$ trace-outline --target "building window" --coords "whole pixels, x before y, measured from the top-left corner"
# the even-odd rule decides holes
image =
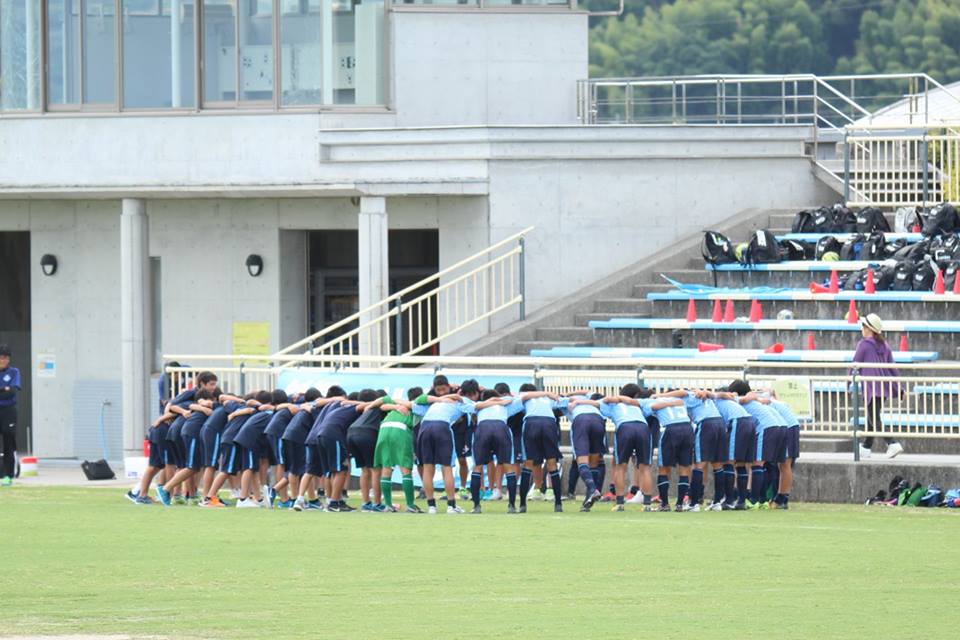
[[[322,100],[321,93],[321,71],[319,63],[321,56],[321,43],[320,0],[312,0],[308,3],[301,0],[282,0],[280,30],[281,72],[281,105],[289,106],[320,104]]]
[[[116,59],[115,4],[114,0],[84,0],[84,7],[82,28],[83,76],[83,102],[87,104],[113,104],[116,100]]]
[[[0,0],[0,109],[7,110],[39,109],[40,100],[40,11],[36,0]]]
[[[123,82],[123,107],[128,108],[189,108],[195,106],[195,40],[196,0],[163,0],[162,4],[157,0],[122,0]]]
[[[80,0],[48,0],[47,9],[47,57],[48,63],[47,92],[49,105],[78,105],[80,101],[80,6]]]
[[[240,52],[239,64],[240,98],[242,102],[272,102],[274,89],[273,20],[272,2],[268,0],[240,0],[239,24]]]
[[[203,0],[203,88],[203,98],[206,103],[214,103],[235,102],[237,93],[236,25],[237,21],[236,0]]]

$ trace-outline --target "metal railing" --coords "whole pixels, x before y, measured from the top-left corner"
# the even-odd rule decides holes
[[[439,346],[441,342],[505,310],[517,307],[520,321],[525,319],[525,238],[535,227],[528,227],[439,272],[401,290],[279,351],[268,360],[291,366],[302,360],[281,359],[302,349],[305,355],[329,356],[331,364],[344,355],[415,355]]]
[[[200,370],[209,370],[221,376],[221,388],[239,393],[275,387],[280,382],[283,366],[263,366],[268,358],[310,366],[297,372],[314,371],[322,375],[344,371],[390,376],[398,366],[418,366],[426,379],[441,371],[453,380],[481,375],[527,378],[539,388],[562,393],[584,388],[614,394],[624,383],[633,382],[658,391],[674,388],[722,389],[735,379],[747,379],[754,388],[791,389],[791,403],[801,422],[801,432],[806,436],[858,439],[871,436],[892,436],[900,438],[960,438],[960,363],[929,363],[896,365],[899,374],[895,377],[872,377],[862,375],[858,367],[848,363],[751,361],[744,359],[678,361],[674,359],[645,359],[427,356],[343,356],[313,355],[265,356],[212,356],[176,354],[164,358],[203,363],[199,366],[166,369],[174,378],[170,393],[182,388]],[[871,385],[883,390],[882,408],[872,403]],[[232,361],[239,358],[257,367],[233,366]]]

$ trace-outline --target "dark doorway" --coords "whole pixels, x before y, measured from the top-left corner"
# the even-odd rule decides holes
[[[359,311],[358,250],[358,232],[353,230],[308,231],[309,295],[308,330],[312,334]],[[390,230],[388,235],[389,251],[389,287],[391,295],[437,272],[439,268],[439,238],[437,229],[421,230]],[[352,325],[332,334],[328,339],[353,329]]]
[[[32,423],[32,373],[31,326],[30,239],[29,232],[0,232],[0,342],[9,345],[12,351],[11,366],[20,369],[22,388],[18,396],[18,420],[17,443],[21,455],[32,450],[29,434]]]

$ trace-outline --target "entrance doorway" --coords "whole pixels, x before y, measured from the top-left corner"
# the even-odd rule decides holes
[[[32,424],[32,380],[31,315],[30,248],[30,232],[0,232],[0,343],[7,344],[12,350],[11,365],[20,369],[22,387],[17,399],[18,414],[17,443],[20,454],[30,452],[32,448],[29,431]]]

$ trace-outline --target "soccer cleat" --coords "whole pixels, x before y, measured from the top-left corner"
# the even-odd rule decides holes
[[[150,505],[154,504],[154,500],[147,496],[138,497],[136,504],[143,505]]]
[[[135,504],[139,504],[139,494],[135,493],[131,490],[128,490],[125,495],[128,500]]]
[[[893,458],[901,454],[904,450],[902,445],[897,442],[892,443],[894,444],[889,445],[885,454],[885,458]]]
[[[277,495],[276,490],[271,487],[265,484],[263,488],[264,490],[263,495],[267,496],[272,507],[276,501]]]
[[[405,513],[412,514],[422,514],[423,510],[419,506],[415,505],[405,507]]]
[[[217,496],[207,499],[205,504],[200,505],[209,508],[224,508],[226,505]]]
[[[268,509],[272,508],[272,504],[270,500],[269,500],[264,494],[258,502],[258,507]]]
[[[490,493],[489,499],[495,501],[502,500],[503,498],[501,491],[498,489],[493,489]]]
[[[734,510],[740,511],[744,510],[748,510],[744,500],[740,500],[736,502],[734,506]]]
[[[562,504],[560,503],[555,503],[554,506],[554,512],[556,513],[560,513],[563,511]]]
[[[653,506],[651,504],[648,504],[644,505],[643,510],[645,512],[653,512],[654,510]]]
[[[551,499],[545,491],[541,491],[540,494],[539,500],[546,501],[551,500]]]
[[[293,511],[301,512],[307,508],[306,502],[305,498],[301,496],[296,499],[291,507]]]
[[[516,508],[512,505],[509,505],[507,509],[507,514],[516,514],[517,512]]]
[[[370,502],[366,502],[362,504],[361,509],[360,507],[361,512],[372,512],[375,510],[373,509],[374,505]]]
[[[722,503],[714,502],[707,506],[704,510],[707,511],[722,511],[723,507]]]
[[[610,510],[613,512],[624,512],[625,508],[623,504],[617,504]]]
[[[689,504],[691,503],[685,503],[683,509],[686,512],[701,512],[701,505],[698,503]]]
[[[488,501],[492,499],[492,491],[490,490],[484,490],[481,495],[481,499],[485,501]]]
[[[187,500],[185,498],[182,494],[177,494],[179,495],[174,496],[174,502],[178,505],[185,505],[187,504]]]
[[[260,508],[260,503],[250,498],[239,500],[236,504],[236,508],[242,509],[249,508]]]
[[[171,501],[169,493],[166,491],[162,485],[157,485],[156,490],[157,496],[159,501],[165,506],[171,506]]]
[[[464,488],[459,491],[458,499],[465,501],[469,501],[471,499],[470,490]]]
[[[782,510],[787,510],[790,508],[789,507],[787,503],[776,503],[773,508],[773,509]]]
[[[447,515],[448,514],[460,514],[464,513],[464,511],[461,507],[457,506],[448,506],[446,510]]]
[[[576,500],[576,494],[572,492],[571,492],[564,494],[562,497],[563,500],[567,500],[572,501]]]
[[[339,504],[339,512],[349,512],[356,511],[356,508],[349,505],[344,501],[346,500],[341,500]]]
[[[326,507],[326,511],[333,513],[337,513],[341,512],[341,504],[334,502],[330,502]]]
[[[625,497],[625,501],[626,503],[630,503],[635,497],[637,495],[632,492],[628,492]]]
[[[679,503],[675,505],[674,511],[677,512],[682,512],[686,510],[685,504]]]
[[[429,505],[427,514],[433,515],[437,514],[437,508],[434,506],[430,506]]]
[[[0,482],[3,486],[8,486],[8,487],[12,485],[12,478],[8,476],[4,476]]]
[[[479,505],[475,506],[471,509],[470,514],[481,514],[481,508]]]
[[[306,502],[306,510],[323,511],[325,510],[325,507],[319,498],[315,500],[309,501]]]
[[[527,509],[526,505],[521,505],[518,510],[518,513],[523,514],[527,513]]]
[[[630,494],[626,497],[625,502],[628,504],[643,504],[644,497],[642,493]]]
[[[656,511],[661,512],[670,512],[671,510],[669,503],[661,503]]]
[[[392,508],[388,509],[387,505],[381,504],[371,505],[370,511],[376,513],[384,513],[390,511],[392,512]]]
[[[527,501],[534,500],[541,500],[539,491],[535,488],[531,488],[527,495]]]
[[[600,499],[600,502],[612,502],[616,500],[616,496],[613,492],[607,491],[609,492],[604,493]]]

